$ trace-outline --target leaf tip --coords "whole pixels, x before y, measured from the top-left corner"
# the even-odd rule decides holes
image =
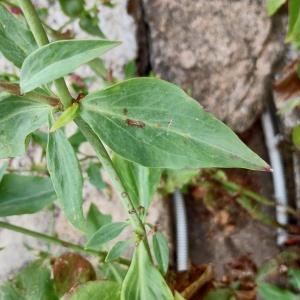
[[[273,168],[269,165],[267,163],[267,166],[266,164],[262,170],[263,171],[272,173],[273,172]]]

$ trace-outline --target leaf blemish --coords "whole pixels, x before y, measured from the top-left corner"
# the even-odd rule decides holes
[[[123,110],[124,115],[127,115],[128,114],[128,110],[129,109],[125,108]]]
[[[131,126],[139,128],[143,128],[145,127],[145,123],[144,123],[141,121],[134,120],[130,119],[126,119],[126,123],[130,126]]]

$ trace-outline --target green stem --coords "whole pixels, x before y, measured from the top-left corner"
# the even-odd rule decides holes
[[[103,251],[98,251],[90,249],[86,249],[80,245],[65,241],[49,235],[34,231],[21,227],[5,222],[0,221],[0,228],[2,228],[23,234],[43,241],[49,243],[58,245],[72,250],[76,252],[83,252],[90,255],[94,255],[100,257],[102,261],[103,260],[104,260],[107,254],[107,252]],[[121,264],[129,266],[130,262],[129,261],[123,258],[121,258],[117,261]]]
[[[19,4],[22,10],[29,27],[32,32],[37,43],[40,47],[45,45],[49,43],[47,35],[43,27],[41,20],[40,20],[32,3],[30,0],[19,0]],[[54,81],[59,98],[65,108],[69,107],[72,102],[72,97],[63,78],[60,78]]]
[[[102,142],[94,132],[84,120],[79,117],[74,121],[92,146],[96,153],[100,161],[109,174],[113,185],[126,210],[128,211],[131,222],[137,235],[141,237],[141,239],[145,245],[150,259],[153,261],[151,252],[147,237],[146,231],[143,223],[139,217],[137,213],[134,205],[129,196],[119,175],[116,170],[110,157]]]
[[[282,207],[290,214],[298,218],[300,217],[300,213],[288,206],[284,206],[276,203],[270,200],[263,196],[243,187],[231,181],[225,180],[216,174],[212,176],[214,180],[221,184],[228,190],[235,193],[238,193],[247,197],[253,199],[259,203],[263,204],[263,205],[275,207],[278,206]]]

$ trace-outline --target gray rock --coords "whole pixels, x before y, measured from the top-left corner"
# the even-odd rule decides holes
[[[282,32],[284,28],[280,19],[272,27],[272,19],[266,15],[264,0],[212,0],[208,1],[200,0],[143,0],[144,11],[149,28],[150,44],[150,58],[153,70],[158,76],[182,86],[186,91],[190,93],[207,109],[226,122],[236,131],[242,132],[249,128],[261,112],[263,105],[263,100],[267,93],[269,86],[268,78],[273,66],[280,57],[284,49],[284,44],[282,40]]]

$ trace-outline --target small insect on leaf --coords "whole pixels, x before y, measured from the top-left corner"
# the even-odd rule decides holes
[[[79,104],[77,103],[73,103],[73,105],[66,109],[59,117],[55,122],[52,127],[51,126],[50,132],[54,132],[58,129],[64,126],[72,121],[77,115]]]
[[[134,120],[130,119],[126,119],[126,123],[130,126],[141,128],[144,128],[145,127],[145,123],[144,123],[141,121]]]

